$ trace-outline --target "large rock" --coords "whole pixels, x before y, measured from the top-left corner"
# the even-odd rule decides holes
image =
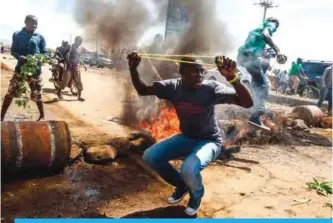
[[[118,154],[117,149],[112,146],[108,145],[102,145],[100,146],[92,147],[87,150],[85,154],[85,157],[86,161],[96,163],[104,163],[109,161],[113,161],[117,156]]]
[[[317,127],[315,126],[320,126],[322,118],[323,118],[323,112],[317,106],[311,105],[307,105],[305,106],[299,106],[295,107],[292,111],[292,114],[296,116],[298,118],[296,119],[301,119],[305,121],[305,122],[308,126],[312,126]]]
[[[292,124],[292,128],[296,130],[304,130],[308,128],[309,127],[305,124],[304,120],[300,119],[296,119],[294,120],[293,120]]]
[[[83,149],[78,146],[77,144],[73,144],[71,149],[70,158],[71,162],[75,161],[76,160],[83,155]]]

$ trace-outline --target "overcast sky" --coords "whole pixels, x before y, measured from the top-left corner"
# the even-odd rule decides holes
[[[333,56],[333,34],[332,29],[333,13],[333,0],[274,0],[280,7],[270,9],[267,16],[273,16],[279,18],[280,22],[280,27],[273,38],[280,48],[283,53],[287,54],[289,61],[299,57],[307,59],[326,60],[332,60]],[[1,13],[0,14],[0,40],[10,40],[13,32],[22,28],[24,18],[26,14],[33,14],[37,16],[39,20],[38,32],[42,33],[46,38],[48,46],[53,48],[60,44],[62,39],[69,39],[71,34],[73,36],[83,34],[82,28],[73,20],[72,12],[74,0],[0,0]],[[228,53],[231,57],[235,57],[237,49],[247,36],[249,31],[257,26],[261,23],[263,13],[263,9],[253,5],[253,0],[216,0],[218,14],[227,26],[228,32],[233,40],[233,51]],[[164,27],[162,26],[150,30],[146,36],[160,32],[164,33]]]

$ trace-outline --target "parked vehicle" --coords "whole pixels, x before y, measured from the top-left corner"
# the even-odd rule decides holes
[[[277,87],[277,92],[280,93],[288,95],[292,95],[296,93],[298,95],[302,97],[308,98],[312,98],[314,99],[319,98],[320,94],[320,88],[318,88],[310,81],[306,75],[305,77],[298,75],[300,82],[298,87],[295,93],[293,92],[292,91],[293,81],[289,79],[288,82],[288,84],[284,85],[279,85],[278,89]]]
[[[105,55],[101,54],[97,54],[99,55],[95,55],[91,57],[89,65],[91,66],[89,67],[95,66],[99,68],[103,68],[106,67],[111,68],[112,66],[112,60],[108,58]]]
[[[330,66],[331,66],[332,62],[333,61],[329,61],[309,60],[302,60],[303,64],[302,64],[305,75],[306,74],[308,82],[308,84],[314,86],[319,89],[321,88],[321,79],[325,69]]]

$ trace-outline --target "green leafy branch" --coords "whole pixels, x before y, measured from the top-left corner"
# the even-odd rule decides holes
[[[20,98],[15,101],[15,104],[19,107],[23,107],[24,109],[31,108],[28,104],[30,91],[26,86],[26,82],[28,82],[30,78],[37,73],[39,68],[45,63],[49,61],[49,59],[46,55],[42,54],[37,54],[35,55],[27,55],[26,57],[26,61],[21,67],[19,75],[19,90]]]
[[[328,196],[328,194],[332,194],[332,182],[324,182],[320,183],[314,178],[312,179],[315,181],[306,183],[309,188],[311,189],[315,189],[319,195],[320,194],[326,196]]]

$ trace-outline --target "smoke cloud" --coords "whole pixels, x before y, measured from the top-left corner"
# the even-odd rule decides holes
[[[189,13],[190,26],[188,30],[181,38],[180,43],[175,51],[177,53],[183,54],[188,53],[203,53],[207,54],[212,53],[225,53],[229,51],[232,47],[230,39],[225,26],[223,22],[218,18],[216,9],[216,5],[219,1],[211,0],[190,0],[192,1],[187,1],[187,5]]]
[[[156,24],[166,23],[167,0],[76,0],[75,19],[86,30],[85,40],[95,40],[97,37],[101,46],[105,51],[109,52],[113,49],[126,48],[129,50],[134,50],[144,31]],[[217,18],[215,0],[187,0],[190,26],[188,31],[178,39],[177,43],[166,43],[168,49],[177,54],[183,54],[192,53],[199,54],[226,53],[231,47],[229,39],[224,24]],[[176,64],[171,62],[161,62],[157,61],[153,62],[143,59],[139,68],[143,79],[147,84],[151,84],[153,80],[167,79],[177,77],[176,73],[178,68]],[[155,97],[141,97],[137,103],[124,105],[124,113],[122,119],[129,125],[141,120],[151,115],[157,111],[159,107]],[[128,99],[130,95],[124,95],[124,100]]]
[[[78,23],[84,27],[88,38],[97,38],[102,42],[102,46],[104,49],[108,49],[124,47],[134,47],[144,31],[153,21],[152,14],[143,0],[113,0],[108,1],[96,0],[77,0],[75,11],[75,18]]]

